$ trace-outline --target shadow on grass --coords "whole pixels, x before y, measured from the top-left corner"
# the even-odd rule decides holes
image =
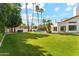
[[[64,35],[68,35],[75,36],[79,36],[79,35],[72,33],[59,33],[57,34]]]
[[[50,36],[48,34],[44,34],[34,33],[17,33],[13,35],[20,38],[29,39],[36,39],[46,37]]]
[[[28,38],[37,39],[37,38],[41,38],[45,36],[48,36],[43,34],[38,35],[40,34],[26,33],[20,33],[22,34],[19,33],[17,34],[15,34],[7,35],[4,40],[2,47],[0,48],[0,52],[1,54],[0,55],[4,55],[2,56],[6,55],[7,57],[7,55],[11,56],[9,55],[14,56],[43,56],[48,55],[46,56],[51,56],[51,54],[44,50],[44,48],[40,46],[36,46],[31,44],[27,44],[27,42]],[[26,39],[26,44],[25,42]],[[26,35],[27,35],[27,36],[26,37]]]

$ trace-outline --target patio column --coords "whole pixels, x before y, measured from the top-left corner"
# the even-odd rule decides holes
[[[69,25],[66,25],[66,32],[70,31],[69,30]]]
[[[58,23],[57,31],[59,34],[60,30],[60,25]]]

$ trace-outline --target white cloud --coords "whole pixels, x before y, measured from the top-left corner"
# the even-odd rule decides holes
[[[42,3],[38,6],[40,6],[40,8],[44,8],[44,5],[46,4]]]
[[[26,14],[23,14],[21,15],[23,22],[27,22],[26,18]],[[29,22],[31,22],[32,16],[32,14],[28,14]],[[35,16],[33,17],[34,21],[37,21],[37,17]],[[41,19],[41,17],[38,18]]]
[[[77,4],[75,3],[67,3],[67,6],[75,6]]]
[[[48,15],[46,16],[46,20],[49,19],[51,19],[53,17]]]
[[[57,7],[56,6],[55,11],[59,11],[59,7]]]
[[[26,19],[26,14],[22,14],[21,16],[23,20]],[[31,19],[32,19],[32,14],[28,14],[28,18]]]
[[[23,23],[27,24],[26,14],[21,14],[22,20]],[[31,24],[32,14],[28,14],[29,20],[30,25]],[[33,19],[34,17],[34,21],[37,21],[37,17],[34,16]]]
[[[51,16],[54,17],[56,17],[56,15]]]
[[[67,7],[65,11],[67,11],[71,10],[71,7]]]
[[[47,18],[51,17],[47,15],[46,18]]]
[[[61,19],[62,18],[68,15],[70,13],[62,13],[64,14],[60,14]]]

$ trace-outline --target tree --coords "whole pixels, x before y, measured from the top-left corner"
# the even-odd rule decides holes
[[[51,27],[52,23],[51,20],[47,20],[47,25],[48,31],[47,32],[51,33]]]
[[[38,27],[39,25],[39,5],[36,5],[35,10],[37,13],[38,23]]]
[[[8,19],[7,18],[11,13],[11,12],[13,8],[11,7],[14,5],[7,3],[9,4],[5,3],[0,3],[0,32],[5,33],[5,24]]]
[[[52,23],[51,20],[49,20],[43,19],[43,24],[46,28],[46,31],[50,33],[51,33],[51,27]]]
[[[37,3],[32,3],[32,10],[33,8],[32,16],[31,27],[31,32],[32,30],[33,25],[34,15],[34,5]]]
[[[47,24],[47,23],[46,19],[43,19],[43,25],[46,29],[46,31],[48,31]]]
[[[28,8],[27,7],[28,3],[26,3],[26,15],[27,21],[28,33],[30,30],[29,25],[29,21],[28,12]]]
[[[43,19],[43,26],[46,22],[46,19]]]
[[[43,17],[42,13],[44,12],[43,7],[42,9],[41,7],[39,12],[41,13],[41,19],[43,22],[42,15]]]
[[[19,27],[23,29],[27,29],[27,25],[25,24],[21,24]]]
[[[6,27],[10,29],[10,31],[14,32],[15,32],[15,27],[19,26],[22,22],[20,14],[20,10],[21,11],[19,7],[21,6],[18,4],[13,4],[13,8],[15,8],[11,11],[13,12],[9,15],[7,22],[6,20]],[[14,28],[14,31],[13,30]]]

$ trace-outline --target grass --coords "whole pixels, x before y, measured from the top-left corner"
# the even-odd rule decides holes
[[[79,36],[75,34],[48,34],[34,33],[13,33],[15,34],[10,34],[5,37],[2,47],[0,49],[0,55],[5,55],[20,56],[20,55],[23,56],[21,55],[26,56],[79,56]]]
[[[0,42],[3,36],[2,32],[1,34],[0,32]]]

